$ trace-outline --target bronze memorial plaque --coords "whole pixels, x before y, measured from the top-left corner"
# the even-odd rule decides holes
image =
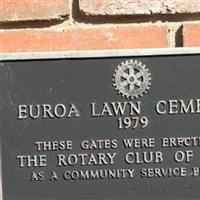
[[[2,59],[0,67],[0,106],[1,170],[2,200],[123,200],[184,199],[191,200],[200,199],[200,60],[200,51],[198,53],[159,55],[126,55],[94,56],[71,58],[53,58],[27,59],[21,55],[20,59],[11,60],[7,59]]]

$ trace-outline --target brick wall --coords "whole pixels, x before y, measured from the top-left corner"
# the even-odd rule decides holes
[[[0,0],[0,51],[5,52],[52,51],[79,50],[114,49],[147,48],[186,47],[196,47],[200,46],[200,0]]]

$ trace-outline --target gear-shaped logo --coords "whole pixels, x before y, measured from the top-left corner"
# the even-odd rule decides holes
[[[120,95],[121,93],[122,97],[124,97],[132,99],[141,97],[142,96],[149,90],[151,83],[151,73],[150,75],[149,70],[142,62],[135,60],[128,60],[126,61],[121,63],[115,71],[113,81],[113,85]]]

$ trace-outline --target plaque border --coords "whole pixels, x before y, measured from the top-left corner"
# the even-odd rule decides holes
[[[1,150],[0,153],[0,199],[3,200],[3,188],[2,175],[2,161]],[[1,149],[1,145],[0,147]]]
[[[38,52],[28,52],[6,53],[1,53],[0,56],[0,61],[19,60],[31,60],[52,59],[69,59],[88,58],[98,58],[115,57],[119,57],[140,56],[154,56],[175,55],[183,55],[196,54],[200,54],[200,47],[195,47],[187,48],[189,47],[182,48],[184,47],[179,47],[177,48],[164,48],[142,49],[123,49],[101,50],[79,51],[60,51]]]
[[[134,56],[132,57],[141,56],[163,56],[172,55],[170,56],[183,55],[200,54],[200,47],[179,47],[175,48],[158,48],[136,49],[121,49],[103,50],[77,51],[60,51],[38,52],[22,52],[4,53],[0,53],[0,61],[10,61],[27,60],[31,60],[60,59],[71,59],[92,58],[104,58],[121,57],[125,57]],[[3,192],[2,171],[2,162],[1,153],[0,155],[0,200],[2,199],[3,200]],[[1,62],[0,65],[1,67]],[[1,144],[0,147],[1,149]]]

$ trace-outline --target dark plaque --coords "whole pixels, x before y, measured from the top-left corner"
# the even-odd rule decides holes
[[[5,60],[0,63],[0,120],[2,192],[3,200],[94,200],[128,200],[135,199],[139,200],[160,199],[184,199],[191,200],[200,198],[200,60],[200,54],[191,54],[144,56],[120,56],[66,59]]]

